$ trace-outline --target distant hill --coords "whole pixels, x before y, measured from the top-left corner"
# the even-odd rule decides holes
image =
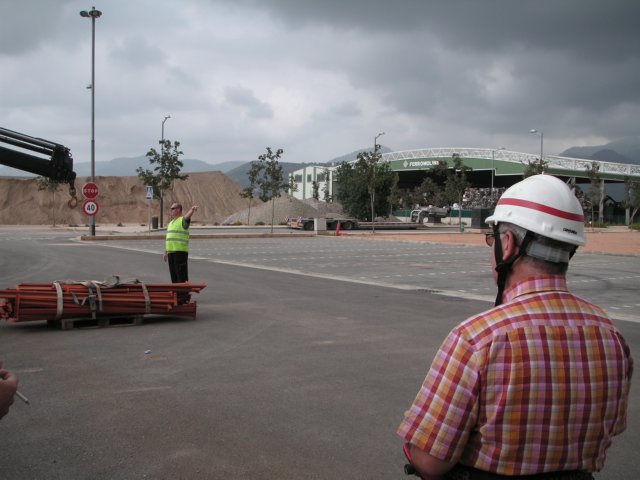
[[[136,157],[120,157],[107,162],[96,162],[95,167],[95,172],[96,176],[137,176],[136,170],[138,167],[151,168],[147,157],[145,155]],[[218,171],[225,173],[245,163],[241,161],[233,161],[216,164],[210,164],[200,160],[194,159],[182,159],[184,166],[181,172],[190,173]],[[15,169],[4,166],[0,166],[0,176],[15,177],[34,177],[34,175]],[[91,175],[91,166],[90,162],[74,163],[74,169],[78,177],[87,177]]]
[[[247,172],[249,171],[251,162],[246,162],[233,169],[226,172],[226,175],[237,183],[243,188],[247,187],[249,185]],[[288,179],[288,175],[292,172],[304,167],[305,166],[316,165],[318,164],[302,163],[279,162],[285,179]]]
[[[595,160],[629,164],[640,164],[640,136],[628,137],[611,142],[605,145],[577,147],[572,147],[559,154],[559,155],[574,158],[592,159]]]

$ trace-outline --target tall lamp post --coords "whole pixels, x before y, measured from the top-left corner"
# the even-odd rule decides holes
[[[167,119],[170,119],[171,117],[172,116],[169,115],[165,116],[162,122],[162,133],[161,137],[162,153],[164,153],[164,125]]]
[[[385,132],[381,132],[377,134],[374,139],[374,154],[377,152],[378,148],[377,140],[380,136],[385,135]]]
[[[375,179],[377,158],[377,154],[378,148],[377,139],[381,136],[385,134],[385,132],[379,132],[374,138],[374,149],[372,159],[372,167],[371,190],[371,202],[372,224],[372,235],[376,234],[375,233],[375,215],[374,211],[375,199]]]
[[[164,125],[167,120],[172,116],[168,115],[163,118],[161,129],[161,157],[164,162],[165,145],[164,147]],[[163,228],[163,195],[161,190],[160,195],[160,228]]]
[[[103,13],[93,7],[91,11],[81,11],[79,16],[92,19],[92,54],[91,105],[91,181],[95,183],[95,22]],[[95,216],[91,215],[90,218],[90,236],[95,236]]]
[[[540,136],[540,162],[542,165],[543,159],[543,132],[536,129],[531,129],[530,132],[531,134],[535,134]]]

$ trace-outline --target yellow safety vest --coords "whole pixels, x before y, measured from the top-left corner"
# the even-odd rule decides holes
[[[189,248],[189,230],[183,227],[183,217],[181,216],[169,222],[167,229],[165,249],[168,252],[178,252],[176,251],[188,252]]]

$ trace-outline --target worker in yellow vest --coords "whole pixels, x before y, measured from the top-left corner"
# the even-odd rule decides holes
[[[192,216],[197,210],[199,206],[193,206],[183,216],[182,209],[182,205],[178,203],[173,203],[170,208],[172,220],[168,223],[166,236],[165,251],[163,257],[164,261],[169,263],[169,267],[172,283],[179,283],[188,282],[188,262],[189,240],[189,228]]]

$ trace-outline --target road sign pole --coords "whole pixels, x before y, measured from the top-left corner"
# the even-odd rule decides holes
[[[146,190],[146,197],[148,205],[148,215],[149,235],[151,231],[151,205],[153,197],[153,188],[150,184],[145,186]]]
[[[98,210],[98,205],[95,200],[99,193],[99,189],[97,184],[93,181],[92,182],[88,182],[83,186],[82,191],[83,196],[87,199],[83,206],[83,210],[85,214],[89,216],[90,236],[95,236],[95,216]]]

